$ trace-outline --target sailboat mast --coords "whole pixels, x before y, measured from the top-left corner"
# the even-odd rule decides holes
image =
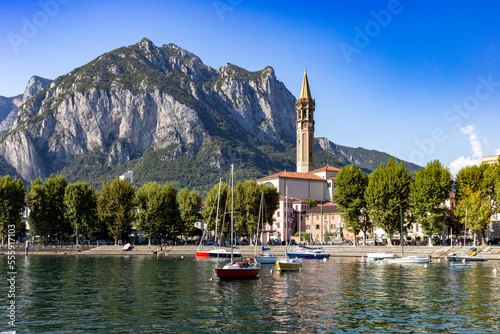
[[[400,216],[401,230],[400,241],[402,250],[402,254],[404,258],[404,250],[403,233],[403,228],[402,211],[402,207],[400,207]]]
[[[285,217],[285,253],[287,252],[288,240],[288,184],[286,187],[286,193],[285,206],[286,204]]]
[[[467,214],[467,206],[466,208],[465,215],[464,230],[464,239],[463,246],[465,249],[466,237],[466,230]]]
[[[215,237],[215,244],[217,247],[217,241],[218,223],[218,216],[219,210],[220,196],[221,182],[222,178],[220,178],[219,183],[218,195],[217,202],[216,220]],[[218,246],[220,246],[219,244]]]
[[[231,200],[232,198],[231,207],[231,239],[230,237],[231,243],[231,263],[233,263],[233,231],[234,223],[233,219],[234,203],[234,166],[232,163],[231,168]]]

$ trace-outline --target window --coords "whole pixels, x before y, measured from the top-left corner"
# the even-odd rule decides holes
[[[316,220],[319,220],[319,216],[316,216]]]
[[[306,230],[309,230],[310,229],[310,225],[306,225]]]
[[[280,211],[277,211],[277,217],[280,217]]]
[[[316,224],[315,229],[318,230],[320,229],[320,225],[318,224]]]
[[[330,229],[333,230],[335,229],[335,225],[333,224],[332,223]]]
[[[309,220],[309,216],[306,216],[306,220],[308,221]]]

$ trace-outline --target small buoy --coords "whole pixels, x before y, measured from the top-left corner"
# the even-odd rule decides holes
[[[428,266],[426,262],[424,265],[424,268],[427,268]]]
[[[465,258],[462,260],[462,263],[464,263],[464,265],[466,261]]]
[[[364,256],[363,255],[361,259],[364,260]]]
[[[273,273],[273,270],[271,268],[270,273]]]
[[[438,262],[441,262],[441,259],[438,259]]]
[[[323,262],[326,262],[328,260],[325,258],[323,258]]]
[[[183,257],[185,256],[181,256],[181,259],[185,258]]]
[[[498,271],[496,267],[493,269],[493,273],[495,273],[495,275]]]

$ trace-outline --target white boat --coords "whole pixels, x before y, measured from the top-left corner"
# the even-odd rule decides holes
[[[262,245],[262,252],[258,254],[256,250],[258,241],[259,229],[261,220],[262,218],[262,233],[264,229],[265,219],[264,209],[265,211],[265,203],[264,192],[262,189],[260,206],[258,220],[257,225],[257,229],[255,241],[254,258],[255,262],[262,264],[273,264],[277,262],[278,257],[270,253],[266,253],[265,250],[271,250],[264,248]],[[262,242],[262,236],[261,239]]]
[[[277,262],[278,257],[269,253],[264,253],[254,256],[254,258],[257,263],[264,264],[273,264]]]
[[[380,260],[385,259],[391,259],[396,257],[396,254],[392,253],[367,253],[367,258],[370,259],[376,259]]]
[[[404,241],[403,243],[404,238],[403,229],[402,214],[402,210],[400,207],[400,211],[401,233],[401,248],[403,256],[404,257],[398,258],[395,257],[391,258],[387,258],[384,260],[388,263],[430,263],[430,257],[408,256],[404,256]]]
[[[386,262],[389,263],[430,263],[430,259],[429,257],[409,256],[405,256],[407,257],[398,258],[394,258],[386,259]]]
[[[287,252],[288,242],[287,234],[288,226],[288,221],[286,221],[285,230],[285,238],[286,242],[285,249],[285,256],[282,258],[278,259],[276,263],[276,267],[278,271],[298,271],[300,270],[302,265],[300,260],[296,258],[292,258],[288,257],[288,250]],[[284,217],[288,217],[288,185],[286,188],[286,216]]]
[[[232,260],[221,268],[215,268],[214,270],[217,276],[221,279],[236,279],[255,278],[260,274],[261,270],[260,266],[251,265],[247,262],[233,262],[233,249],[234,221],[233,217],[234,209],[234,168],[231,164],[231,194],[232,198],[231,203],[231,255],[230,259]]]

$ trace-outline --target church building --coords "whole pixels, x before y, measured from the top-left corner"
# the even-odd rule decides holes
[[[264,233],[267,237],[265,241],[275,238],[282,240],[296,231],[315,233],[306,229],[306,216],[309,209],[309,204],[303,200],[311,198],[319,204],[331,205],[336,176],[341,169],[330,166],[314,169],[314,135],[315,123],[314,119],[315,101],[311,95],[306,71],[305,70],[299,97],[295,104],[296,112],[297,154],[297,172],[283,171],[257,180],[257,184],[271,184],[277,189],[280,195],[280,208],[274,213],[274,225]],[[316,224],[321,227],[318,233],[318,237],[330,231],[330,227],[337,232],[340,221],[340,213],[336,210],[329,210],[335,213],[335,218],[336,224]],[[287,208],[288,203],[288,212],[289,222],[285,224]],[[308,224],[311,230],[313,224]]]

